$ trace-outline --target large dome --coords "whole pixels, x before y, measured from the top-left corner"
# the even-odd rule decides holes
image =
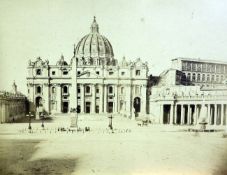
[[[80,40],[75,49],[75,54],[77,58],[105,58],[109,60],[112,60],[114,56],[113,51],[111,44],[106,37],[103,36],[99,34],[99,28],[95,18],[94,16],[94,20],[91,26],[91,32],[87,35],[86,35]]]

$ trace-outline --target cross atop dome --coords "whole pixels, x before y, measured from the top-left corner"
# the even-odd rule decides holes
[[[96,17],[94,16],[93,22],[91,26],[91,33],[99,33],[99,27],[96,21]]]

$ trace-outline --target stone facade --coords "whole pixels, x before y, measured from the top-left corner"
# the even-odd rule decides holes
[[[0,91],[0,121],[1,123],[12,122],[20,118],[25,117],[28,108],[27,105],[27,98],[23,95],[21,93],[17,92],[16,84],[14,82],[13,87],[13,92]]]
[[[68,113],[72,109],[77,107],[79,113],[90,113],[95,114],[118,113],[130,117],[138,116],[147,113],[147,88],[148,68],[147,63],[142,62],[139,58],[134,61],[130,61],[124,58],[120,61],[114,59],[114,55],[112,47],[108,39],[99,33],[99,27],[94,17],[94,20],[91,26],[91,32],[87,35],[84,36],[74,48],[74,54],[69,64],[66,62],[63,55],[55,65],[50,65],[48,60],[44,61],[40,58],[37,58],[36,61],[29,61],[28,68],[27,87],[28,85],[28,98],[31,103],[31,110],[38,112],[45,111],[48,113]]]

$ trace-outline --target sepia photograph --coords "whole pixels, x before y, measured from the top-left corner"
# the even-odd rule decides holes
[[[227,175],[227,0],[66,0],[0,0],[0,175]]]

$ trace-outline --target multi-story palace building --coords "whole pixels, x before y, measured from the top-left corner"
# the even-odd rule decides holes
[[[131,117],[146,113],[147,106],[147,88],[148,68],[147,63],[142,62],[139,58],[134,61],[128,61],[124,58],[120,61],[114,58],[114,54],[112,46],[108,39],[99,33],[99,27],[94,17],[90,33],[84,36],[74,48],[74,55],[69,63],[67,63],[62,55],[55,65],[50,65],[48,60],[44,61],[40,58],[38,58],[34,61],[29,61],[27,82],[28,90],[28,97],[30,102],[33,103],[33,111],[45,111],[48,113],[66,113],[70,111],[70,109],[77,107],[79,113],[119,113]]]
[[[185,58],[177,58],[172,60],[172,68],[175,69],[182,71],[184,73],[184,77],[188,80],[193,84],[203,86],[208,86],[213,87],[217,86],[222,85],[227,78],[227,62],[216,61],[206,60],[197,59]]]
[[[27,100],[26,96],[17,91],[17,86],[14,81],[13,86],[13,90],[12,92],[0,91],[0,122],[3,123],[7,122],[11,122],[20,118],[25,117],[28,108],[27,107]]]

